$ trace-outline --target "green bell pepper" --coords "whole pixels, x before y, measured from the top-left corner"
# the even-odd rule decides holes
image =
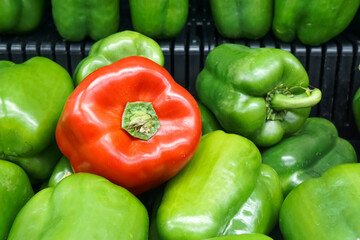
[[[354,97],[353,96],[352,105],[353,114],[355,119],[355,123],[357,127],[359,132],[360,132],[360,88],[359,88],[356,93]]]
[[[303,124],[309,115],[312,106],[318,103],[322,97],[320,89],[308,90],[309,81],[307,73],[295,56],[285,50],[269,48],[252,49],[242,45],[232,44],[222,44],[211,51],[206,59],[205,66],[198,76],[196,82],[196,89],[200,99],[214,114],[225,131],[242,135],[250,139],[258,146],[271,146],[280,141],[284,136],[297,131]]]
[[[259,150],[251,141],[236,134],[229,134],[219,130],[207,134],[203,136],[197,151],[194,156],[184,169],[167,183],[158,210],[154,211],[149,239],[176,240],[184,239],[191,240],[246,233],[269,233],[277,222],[279,210],[283,200],[279,179],[275,171],[270,167],[261,163],[261,156]]]
[[[334,166],[345,163],[353,163],[357,162],[357,158],[356,153],[352,145],[345,139],[339,138],[337,130],[335,126],[330,121],[323,118],[308,118],[301,129],[292,135],[286,138],[276,145],[264,151],[262,154],[263,163],[267,164],[273,168],[279,175],[283,194],[286,195],[295,187],[309,178],[315,178],[319,177],[328,169]]]
[[[53,187],[66,177],[71,175],[75,173],[74,172],[73,170],[70,162],[69,159],[64,156],[63,156],[56,165],[53,172],[52,173],[48,182],[48,187]]]
[[[329,169],[319,178],[315,178],[307,180],[292,190],[285,200],[281,208],[279,222],[280,230],[286,240],[322,239],[331,240],[360,239],[360,204],[360,163],[354,163],[350,164],[342,164]]]
[[[50,239],[55,240],[72,240],[85,239],[89,240],[102,239],[112,240],[125,239],[143,240],[147,239],[148,227],[149,220],[147,211],[143,204],[133,195],[125,189],[112,183],[104,178],[96,175],[85,173],[79,173],[68,176],[55,186],[44,189],[36,194],[23,208],[18,214],[10,231],[9,236],[9,240],[25,239],[30,240],[46,240]]]
[[[26,33],[35,29],[40,23],[42,19],[43,13],[44,4],[44,0],[0,0],[0,33],[8,33],[13,34]]]
[[[216,28],[221,35],[228,38],[239,38],[258,39],[262,37],[270,30],[273,17],[273,0],[226,0],[228,1],[220,0],[210,0],[211,9]]]
[[[290,42],[297,38],[305,44],[314,45],[318,45],[327,41],[341,33],[350,23],[354,17],[360,4],[360,0],[334,0],[336,1],[320,0],[315,1],[311,0],[275,0],[273,26],[273,31],[276,37],[285,42]]]
[[[52,6],[52,12],[55,25],[60,35],[65,39],[71,41],[80,41],[84,39],[88,36],[93,40],[98,40],[116,32],[118,29],[120,21],[120,5],[119,0],[51,0]]]
[[[39,191],[48,187],[56,187],[54,186],[60,182],[60,181],[66,177],[71,175],[75,173],[74,172],[73,170],[70,162],[69,159],[64,156],[63,155],[57,163],[49,179],[48,179],[42,183],[39,187],[38,191]]]
[[[0,160],[0,213],[1,218],[0,221],[0,239],[3,240],[7,239],[7,236],[13,222],[17,214],[26,202],[32,197],[34,193],[28,177],[22,168],[15,164],[4,160]]]
[[[178,35],[185,25],[187,20],[188,12],[188,0],[129,0],[131,17],[133,28],[137,31],[150,37],[158,39],[163,39],[172,38]]]
[[[67,71],[55,62],[43,57],[35,57],[30,59],[22,64],[17,64],[7,61],[0,61],[0,80],[1,84],[0,93],[0,97],[2,101],[2,107],[0,111],[0,158],[6,160],[12,161],[22,166],[29,175],[30,178],[36,180],[43,180],[49,177],[56,163],[60,159],[61,154],[57,147],[55,140],[55,131],[56,125],[66,100],[73,90],[74,86],[71,78]]]
[[[73,75],[73,79],[76,85],[77,85],[87,76],[92,72],[100,68],[111,64],[123,58],[130,56],[142,56],[148,58],[162,66],[164,63],[164,57],[161,48],[157,42],[146,36],[133,31],[123,31],[111,35],[94,43],[91,48],[88,57],[84,58],[77,66]]]
[[[203,104],[199,101],[197,101],[201,113],[202,125],[202,135],[212,132],[216,130],[222,130],[221,126],[220,125],[215,117],[211,111]]]
[[[6,156],[7,160],[11,161],[17,164],[23,168],[29,176],[30,180],[33,184],[37,184],[50,176],[57,162],[58,162],[62,155],[55,141],[53,141],[49,146],[39,153],[32,156],[25,157],[21,156]]]
[[[207,239],[205,240],[271,240],[273,239],[267,236],[268,235],[258,234],[240,234],[242,235],[230,236],[218,237]]]

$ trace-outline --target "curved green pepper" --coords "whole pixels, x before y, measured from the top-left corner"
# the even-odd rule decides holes
[[[201,113],[202,125],[202,135],[212,132],[216,130],[222,130],[222,129],[216,118],[205,105],[198,101],[197,102]]]
[[[60,35],[65,39],[71,41],[81,41],[87,36],[96,41],[109,35],[115,33],[118,29],[120,21],[120,0],[51,0],[52,6],[52,12],[55,25]]]
[[[196,89],[200,99],[214,114],[222,127],[228,132],[240,134],[250,139],[258,146],[271,146],[280,141],[284,136],[297,131],[303,124],[309,115],[312,106],[318,103],[321,98],[321,91],[315,88],[312,92],[308,89],[309,81],[308,76],[304,68],[294,55],[284,50],[279,49],[265,48],[252,49],[242,45],[230,44],[222,44],[211,51],[206,60],[205,66],[198,76],[196,82]]]
[[[10,231],[9,236],[9,240],[25,239],[32,240],[40,240],[51,239],[55,240],[72,239],[103,239],[114,240],[123,239],[146,240],[148,229],[148,215],[145,207],[137,198],[125,189],[112,183],[104,178],[99,176],[85,173],[78,173],[67,177],[61,181],[54,187],[50,187],[42,190],[35,195],[23,208],[18,214]]]
[[[355,123],[357,127],[359,132],[360,132],[360,88],[359,88],[356,93],[352,101],[352,106],[353,114],[355,119]]]
[[[268,235],[258,234],[240,234],[242,235],[230,236],[218,237],[207,239],[205,240],[271,240],[273,239],[267,236]]]
[[[257,232],[262,233],[268,233],[277,222],[278,212],[283,200],[278,177],[275,171],[268,166],[261,164],[261,156],[259,151],[253,143],[247,139],[235,134],[228,134],[220,130],[209,133],[202,137],[199,147],[195,155],[185,168],[166,185],[161,202],[152,223],[152,228],[157,228],[150,230],[150,239],[176,240],[185,239],[202,239],[220,236]]]
[[[32,197],[34,193],[28,177],[22,168],[13,163],[4,160],[0,160],[0,213],[1,218],[0,221],[0,239],[3,240],[7,239],[7,236],[13,222],[17,214],[26,202]]]
[[[335,126],[330,121],[323,118],[309,118],[298,132],[286,138],[276,145],[264,151],[262,154],[263,163],[270,165],[279,175],[283,194],[286,195],[295,187],[309,178],[315,178],[319,177],[328,169],[334,166],[345,163],[353,163],[357,162],[357,158],[356,153],[352,145],[345,139],[339,138],[337,130]]]
[[[66,177],[71,175],[75,173],[74,172],[70,163],[69,159],[68,159],[64,156],[63,156],[56,165],[53,172],[52,173],[48,182],[48,186],[51,187],[53,187]]]
[[[153,38],[160,39],[172,38],[179,34],[185,25],[187,19],[188,13],[188,0],[129,0],[132,23],[135,30],[141,33]]]
[[[354,17],[360,4],[360,0],[335,0],[331,1],[327,0],[318,0],[314,1],[310,0],[275,0],[273,27],[273,31],[276,37],[285,42],[290,42],[297,38],[305,44],[314,45],[319,45],[329,40],[342,32],[350,23]]]
[[[220,34],[228,38],[240,38],[257,39],[262,37],[270,30],[273,17],[273,0],[226,0],[228,1],[220,0],[210,0],[210,4],[213,18],[217,29]]]
[[[342,164],[329,169],[319,178],[310,179],[304,182],[292,190],[285,200],[281,208],[279,222],[281,232],[285,240],[323,239],[332,240],[359,239],[360,235],[360,204],[360,163],[349,164]]]
[[[0,155],[2,159],[13,161],[24,167],[30,178],[33,179],[43,180],[49,177],[56,163],[61,156],[55,141],[55,131],[56,125],[66,100],[73,90],[74,86],[71,78],[67,71],[55,62],[43,57],[35,57],[21,64],[17,64],[7,61],[0,61],[0,80],[1,84],[0,93],[2,104],[0,111]]]
[[[123,31],[111,35],[94,43],[89,52],[89,56],[83,59],[77,66],[73,75],[73,79],[76,85],[77,85],[87,76],[92,72],[100,68],[111,64],[123,58],[131,56],[142,56],[148,58],[162,66],[164,63],[164,57],[161,48],[157,42],[150,38],[134,31]]]
[[[25,33],[34,30],[40,23],[42,19],[43,13],[44,4],[44,0],[0,0],[0,33]]]

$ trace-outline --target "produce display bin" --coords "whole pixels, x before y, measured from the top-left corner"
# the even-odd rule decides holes
[[[236,40],[227,39],[219,35],[214,25],[208,1],[190,0],[189,13],[187,24],[177,37],[172,39],[158,41],[163,51],[165,59],[164,67],[169,71],[176,81],[184,87],[197,99],[195,84],[198,73],[202,70],[208,53],[215,47],[223,43],[233,43],[242,44],[253,48],[266,47],[279,48],[293,53],[300,61],[308,72],[311,86],[321,89],[323,95],[320,103],[312,108],[311,115],[326,118],[333,122],[339,131],[339,136],[349,140],[354,146],[360,157],[360,134],[357,129],[352,111],[352,100],[357,90],[360,86],[360,32],[355,24],[350,25],[342,34],[319,46],[308,46],[297,41],[290,43],[281,42],[270,32],[263,38],[257,41],[244,39]],[[10,60],[16,63],[20,63],[35,56],[44,56],[57,62],[72,74],[77,65],[89,52],[90,48],[94,42],[88,39],[80,42],[71,42],[63,40],[57,31],[52,19],[50,1],[46,2],[45,13],[41,25],[34,31],[25,35],[0,35],[0,60]],[[128,1],[121,0],[120,24],[119,31],[126,30],[132,30],[130,14]],[[282,239],[277,228],[271,235],[275,239]]]
[[[273,47],[286,50],[294,54],[300,61],[308,72],[311,86],[321,88],[323,96],[321,102],[312,109],[311,116],[319,116],[331,120],[339,130],[340,136],[351,140],[360,138],[354,122],[351,107],[351,102],[356,90],[360,87],[359,52],[360,36],[350,27],[340,35],[328,42],[319,46],[308,46],[299,42],[287,43],[279,41],[270,33],[260,40],[247,40],[243,39],[237,40],[226,39],[219,35],[215,28],[207,1],[198,1],[192,0],[190,4],[189,14],[187,24],[177,37],[173,39],[158,41],[163,51],[165,59],[164,67],[169,71],[177,82],[187,89],[197,98],[195,87],[196,77],[203,67],[208,53],[215,47],[223,43],[232,43],[243,44],[252,48],[265,47]],[[94,42],[90,40],[86,40],[79,42],[71,42],[63,40],[56,30],[51,14],[51,9],[48,2],[42,23],[36,30],[26,35],[6,36],[0,36],[0,60],[9,60],[20,63],[34,56],[44,56],[55,61],[72,73],[79,62],[86,56]],[[121,1],[121,18],[119,30],[132,30],[128,1]]]

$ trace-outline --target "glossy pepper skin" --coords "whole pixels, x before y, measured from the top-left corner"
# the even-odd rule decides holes
[[[359,162],[350,164],[342,164],[329,169],[321,177],[307,180],[292,190],[285,200],[281,209],[279,223],[282,234],[286,240],[315,239],[341,240],[346,239],[359,239],[360,235],[360,208],[359,204],[360,198],[360,166]]]
[[[67,239],[71,240],[80,239],[107,239],[111,240],[124,239],[134,239],[143,240],[147,239],[148,225],[148,215],[145,207],[137,198],[125,189],[110,182],[102,177],[96,175],[85,173],[79,173],[67,177],[61,181],[54,187],[46,188],[39,192],[25,205],[16,218],[9,234],[9,240],[25,239],[32,240],[39,240],[52,239],[57,240]]]
[[[88,36],[95,41],[108,36],[114,33],[118,30],[120,19],[120,7],[119,0],[51,0],[52,6],[52,12],[55,25],[59,33],[65,40],[72,41],[80,41],[84,39]]]
[[[56,138],[60,149],[64,155],[68,157],[75,172],[89,172],[103,176],[137,194],[154,187],[174,176],[183,168],[193,155],[199,143],[201,135],[201,115],[195,99],[185,89],[175,82],[169,73],[162,67],[149,59],[138,56],[134,56],[121,59],[113,64],[101,68],[93,72],[80,83],[68,100],[60,117],[56,131]],[[137,109],[137,103],[145,105],[144,109]]]
[[[162,66],[164,63],[164,57],[161,48],[157,42],[150,38],[142,34],[132,31],[123,31],[111,35],[94,43],[91,48],[88,56],[79,63],[76,68],[73,75],[73,80],[77,86],[87,75],[101,67],[109,65],[123,58],[131,56],[142,56],[150,59]]]
[[[43,13],[44,4],[44,0],[0,0],[0,34],[15,34],[26,33],[31,31],[35,29],[40,23],[42,19]]]
[[[295,187],[309,178],[316,178],[321,176],[327,169],[340,164],[357,162],[357,158],[356,153],[352,145],[346,140],[339,137],[336,127],[328,120],[323,118],[308,118],[300,130],[286,138],[276,145],[264,151],[262,154],[263,163],[267,164],[273,168],[279,175],[283,192],[285,196]]]
[[[210,110],[203,104],[199,101],[198,100],[198,105],[201,113],[202,125],[202,135],[218,130],[222,130],[222,129],[216,118]]]
[[[359,132],[360,132],[360,89],[358,89],[354,97],[353,96],[352,105],[353,114],[355,119],[355,123],[357,127]]]
[[[9,160],[18,164],[24,168],[32,180],[43,180],[49,177],[56,163],[60,159],[61,155],[55,141],[55,130],[57,122],[66,101],[74,88],[72,80],[66,70],[56,63],[44,57],[34,57],[21,64],[17,64],[7,61],[0,61],[0,79],[1,85],[0,92],[0,96],[2,100],[2,107],[0,110],[0,155],[2,159]]]
[[[264,48],[252,49],[242,45],[232,44],[222,44],[211,51],[206,60],[205,66],[198,76],[196,82],[196,89],[201,102],[209,108],[214,114],[225,131],[242,135],[250,139],[258,146],[271,146],[280,141],[284,136],[297,131],[308,117],[312,106],[318,103],[321,98],[321,91],[315,88],[312,92],[308,89],[309,81],[308,76],[302,65],[291,53],[280,49]]]
[[[228,1],[220,0],[210,0],[210,4],[215,25],[219,33],[224,37],[237,39],[239,38],[258,39],[262,37],[270,30],[273,17],[273,0],[226,0]]]
[[[206,239],[207,240],[271,240],[273,239],[267,236],[268,235],[260,234],[240,234],[242,235],[230,236],[218,237]]]
[[[354,17],[360,4],[360,0],[334,0],[330,1],[326,0],[320,0],[316,1],[308,0],[275,0],[274,12],[273,29],[275,36],[282,41],[290,42],[298,38],[302,43],[310,45],[318,45],[324,43],[341,33],[350,23]]]
[[[188,0],[129,0],[131,17],[133,27],[136,31],[146,35],[152,38],[159,39],[167,39],[172,38],[178,35],[179,33],[185,26],[188,14]]]
[[[30,179],[33,184],[37,184],[46,179],[50,176],[57,162],[61,157],[62,155],[55,141],[52,141],[49,146],[42,151],[35,155],[26,157],[18,156],[7,156],[6,159],[15,163],[22,167],[26,172],[29,176]]]
[[[57,184],[63,179],[70,175],[74,174],[70,161],[64,156],[63,156],[56,165],[49,179],[48,183],[48,187],[53,187]]]
[[[0,223],[0,239],[3,240],[7,239],[7,236],[13,222],[17,214],[26,202],[32,197],[34,193],[28,177],[22,168],[15,164],[4,160],[0,160],[0,213],[1,218]]]
[[[155,216],[152,222],[149,239],[175,240],[186,239],[203,239],[221,236],[234,235],[245,233],[269,233],[277,222],[279,210],[283,200],[278,176],[274,170],[268,166],[261,164],[261,155],[256,146],[249,140],[243,137],[218,130],[207,134],[203,136],[198,149],[193,158],[184,169],[167,183],[162,198]]]

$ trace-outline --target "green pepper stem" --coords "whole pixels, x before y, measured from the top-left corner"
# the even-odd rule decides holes
[[[308,88],[306,91],[306,96],[304,97],[295,98],[291,96],[287,96],[283,94],[279,93],[275,93],[272,97],[270,103],[270,107],[276,110],[296,109],[301,108],[311,107],[315,105],[320,102],[322,94],[320,90],[316,88],[311,91]]]

